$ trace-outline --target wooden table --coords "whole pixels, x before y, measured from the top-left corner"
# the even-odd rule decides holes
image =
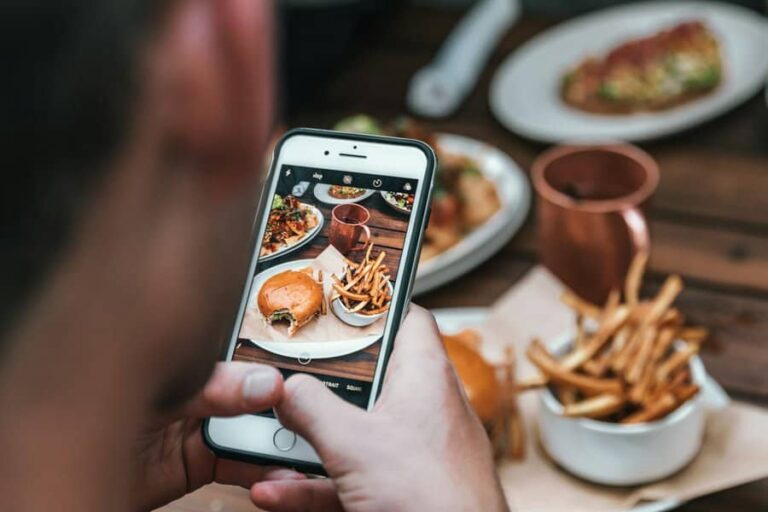
[[[642,146],[659,161],[662,179],[649,214],[654,245],[651,263],[651,277],[657,284],[666,273],[681,273],[688,285],[678,302],[691,321],[709,326],[713,335],[702,355],[711,374],[736,398],[768,406],[768,113],[762,93],[728,114],[695,129]],[[290,126],[330,127],[338,118],[362,111],[387,119],[405,113],[404,99],[407,83],[413,72],[429,60],[460,14],[407,7],[386,29],[371,34],[368,44],[361,44],[357,57],[343,67],[326,88],[317,91],[316,101],[288,120]],[[522,42],[554,23],[550,20],[526,19],[517,25],[498,48],[471,97],[455,116],[443,122],[428,123],[434,128],[475,137],[500,147],[526,169],[545,146],[526,140],[505,130],[490,114],[487,97],[490,78],[502,59]],[[429,308],[489,305],[537,262],[532,216],[520,234],[481,268],[417,300]],[[681,507],[682,511],[768,510],[768,479],[697,499]],[[246,504],[236,509],[233,490],[212,487],[171,510],[209,510],[206,500],[217,499],[228,505],[224,510],[250,510]]]

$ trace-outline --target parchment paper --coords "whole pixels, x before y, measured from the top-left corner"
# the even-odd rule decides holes
[[[631,488],[619,488],[595,485],[571,476],[551,462],[538,446],[535,428],[538,403],[536,392],[521,394],[519,405],[527,428],[526,457],[522,462],[505,462],[499,466],[499,474],[511,508],[523,511],[616,511],[627,510],[644,501],[676,499],[682,501],[759,479],[768,477],[768,413],[764,409],[735,401],[723,410],[709,415],[703,449],[690,465],[672,477],[649,485]],[[533,270],[495,304],[485,325],[481,328],[487,357],[496,359],[505,345],[513,345],[518,356],[518,375],[523,378],[535,371],[524,355],[525,349],[532,338],[537,336],[546,341],[556,339],[573,330],[573,313],[558,301],[564,286],[542,267]]]

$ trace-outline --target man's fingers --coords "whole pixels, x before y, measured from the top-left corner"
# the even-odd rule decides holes
[[[412,361],[429,360],[436,358],[445,359],[445,353],[434,317],[428,310],[412,303],[399,331],[394,346],[391,362],[398,366],[402,365],[406,368],[412,369],[414,372],[418,371],[418,364],[414,365]]]
[[[308,440],[323,460],[344,448],[359,421],[358,416],[365,412],[344,401],[329,390],[318,380],[305,374],[296,374],[285,381],[282,399],[275,408],[279,421],[286,427]]]
[[[434,386],[440,385],[452,371],[433,316],[428,310],[412,304],[395,340],[394,349],[388,367],[381,401],[387,400],[388,396],[394,394],[401,398],[410,396],[422,398],[420,394],[430,395]],[[432,399],[438,398],[436,394]]]
[[[343,510],[332,480],[326,479],[308,479],[300,480],[267,481],[255,484],[251,489],[251,499],[257,507],[273,512],[314,511],[330,512]]]
[[[306,477],[302,474],[282,467],[256,465],[237,461],[217,458],[204,443],[199,421],[189,425],[195,429],[184,439],[183,448],[183,458],[185,462],[188,492],[196,489],[213,481],[224,484],[233,485],[249,488],[255,483],[263,480],[302,479]]]
[[[377,410],[399,410],[409,415],[417,411],[431,410],[437,415],[435,408],[444,407],[450,401],[463,399],[460,383],[443,345],[439,330],[432,314],[419,306],[412,305],[398,333],[381,396],[377,404]]]
[[[272,408],[282,397],[283,382],[281,374],[275,369],[269,366],[254,363],[234,362],[226,363],[218,363],[211,377],[203,389],[186,407],[183,412],[187,417],[200,418],[212,416],[232,416],[249,413],[253,413]]]
[[[217,459],[215,468],[214,481],[221,484],[230,485],[236,485],[245,488],[249,488],[256,483],[262,481],[280,481],[287,480],[294,481],[306,479],[306,476],[298,472],[285,468],[266,466],[262,466],[231,460],[221,459]]]

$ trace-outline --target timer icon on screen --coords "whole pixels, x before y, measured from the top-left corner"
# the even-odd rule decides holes
[[[382,180],[380,179],[374,179],[372,183],[374,187],[378,188],[381,187],[382,183]]]

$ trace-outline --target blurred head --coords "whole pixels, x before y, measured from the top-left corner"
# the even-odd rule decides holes
[[[147,369],[164,375],[168,400],[178,394],[208,372],[234,314],[249,256],[250,230],[259,189],[264,150],[272,124],[273,87],[271,2],[264,0],[111,0],[105,3],[76,0],[19,0],[4,3],[1,17],[4,59],[10,65],[0,93],[2,103],[3,165],[8,186],[2,187],[4,253],[15,256],[6,262],[3,281],[17,305],[20,297],[50,297],[69,304],[70,315],[82,315],[82,327],[108,325],[110,329],[87,331],[101,339],[93,357],[102,357],[130,337],[136,357],[147,361]],[[19,310],[10,313],[8,295],[3,298],[3,326],[19,322]],[[23,323],[35,323],[37,312],[27,308]]]

